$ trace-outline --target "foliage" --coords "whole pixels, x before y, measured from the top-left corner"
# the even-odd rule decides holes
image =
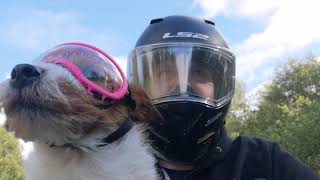
[[[17,141],[13,136],[13,135],[6,132],[1,126],[0,128],[0,180],[23,180],[24,176],[22,162],[20,150],[20,147]]]
[[[309,57],[302,61],[291,60],[276,71],[275,77],[272,83],[268,86],[263,95],[258,110],[247,112],[245,121],[241,125],[239,134],[262,137],[277,142],[294,155],[305,162],[319,174],[320,174],[320,140],[319,142],[320,133],[319,129],[320,125],[320,64],[314,57]]]

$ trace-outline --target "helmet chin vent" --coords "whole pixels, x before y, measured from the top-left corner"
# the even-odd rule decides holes
[[[215,131],[213,131],[205,135],[198,140],[197,144],[203,143],[205,141],[209,139],[207,138],[209,138],[215,134]]]
[[[206,127],[213,123],[215,121],[222,115],[224,114],[221,112],[220,111],[217,115],[207,121],[205,125]]]

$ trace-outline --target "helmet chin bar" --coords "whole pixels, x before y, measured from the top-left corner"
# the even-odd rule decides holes
[[[207,152],[211,145],[218,141],[219,137],[219,130],[224,124],[224,120],[229,108],[230,102],[221,108],[217,109],[202,103],[183,101],[185,102],[169,102],[155,105],[165,120],[163,124],[154,124],[150,134],[153,141],[153,146],[158,153],[159,158],[170,161],[187,164],[193,163],[202,158]]]

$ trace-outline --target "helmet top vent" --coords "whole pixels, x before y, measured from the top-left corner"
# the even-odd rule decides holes
[[[203,20],[208,24],[215,25],[215,23],[209,20]]]
[[[153,24],[161,22],[165,19],[162,18],[156,18],[158,19],[154,19],[150,21],[150,24]]]

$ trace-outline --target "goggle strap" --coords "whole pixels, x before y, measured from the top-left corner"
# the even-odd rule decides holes
[[[97,147],[101,147],[112,143],[122,137],[134,126],[134,122],[132,121],[130,117],[116,130],[116,131],[112,133],[108,136],[103,139],[102,140],[102,144],[98,144]]]
[[[136,101],[132,98],[131,93],[130,89],[129,91],[128,89],[128,93],[125,98],[124,101],[127,105],[130,105],[128,106],[132,109],[130,110],[135,110],[136,108]]]

